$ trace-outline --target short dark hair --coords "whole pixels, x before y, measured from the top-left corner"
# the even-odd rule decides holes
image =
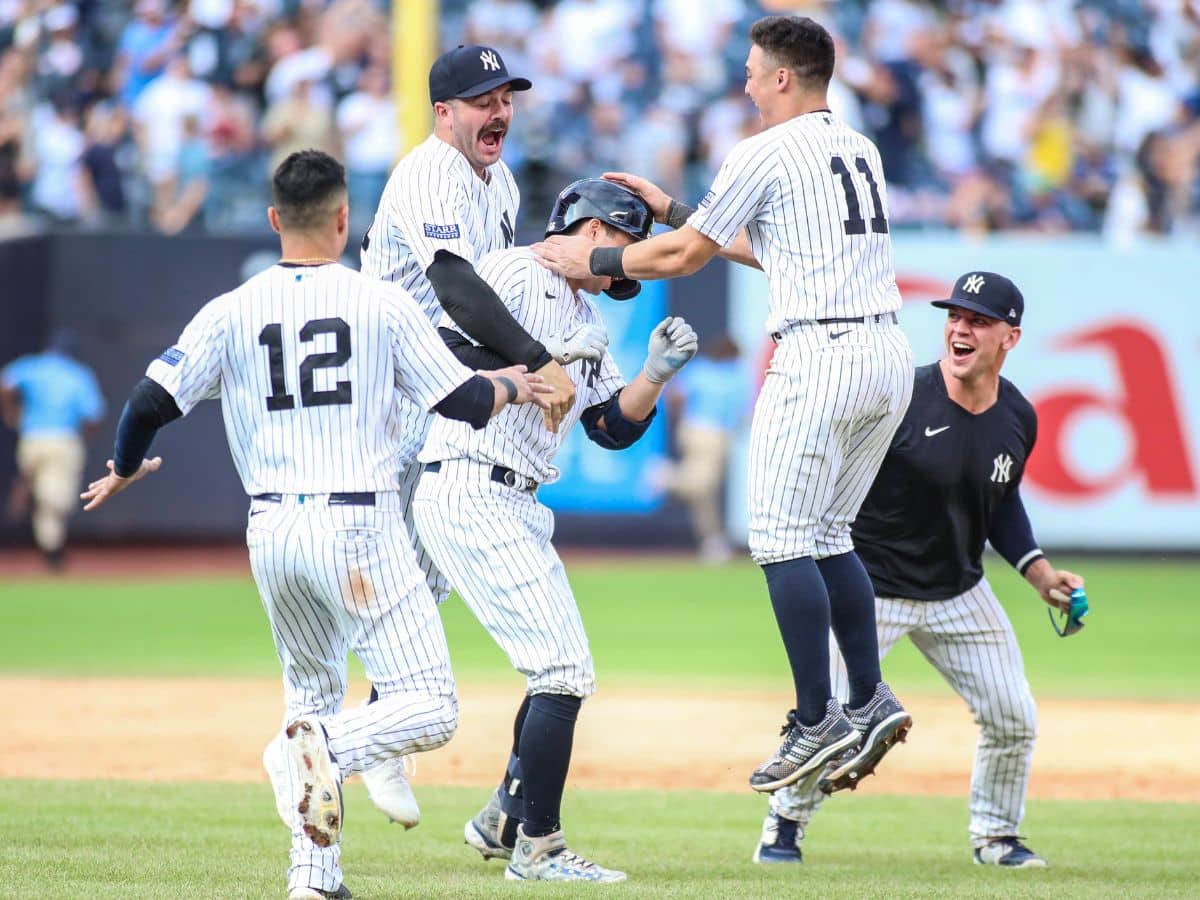
[[[345,202],[347,189],[344,166],[330,155],[319,150],[304,150],[291,153],[277,168],[272,179],[272,198],[281,226],[292,229],[305,230],[321,224]]]
[[[809,17],[795,16],[769,16],[760,19],[753,24],[750,31],[750,40],[758,46],[776,63],[793,71],[800,80],[822,87],[828,85],[834,73],[835,51],[832,36],[824,27]]]

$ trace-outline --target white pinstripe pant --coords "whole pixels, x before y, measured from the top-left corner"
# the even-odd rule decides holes
[[[898,326],[889,321],[878,323],[800,324],[779,341],[756,404],[752,425],[749,467],[749,546],[754,560],[761,565],[812,556],[819,559],[842,554],[854,549],[849,528],[867,494],[911,398],[913,386],[913,361],[907,338]]]
[[[973,847],[984,846],[991,838],[1016,835],[1023,817],[1036,733],[1036,708],[1024,670],[1022,655],[1010,621],[985,578],[959,596],[941,602],[876,597],[876,612],[881,660],[905,634],[968,704],[980,731],[970,789],[970,834]],[[806,826],[825,796],[814,789],[806,794],[790,786],[771,795],[771,809]],[[834,692],[844,703],[849,692],[846,668],[831,634],[831,675]]]
[[[282,502],[252,500],[246,533],[251,566],[273,634],[284,677],[285,723],[305,714],[319,715],[344,778],[397,755],[433,749],[451,739],[457,725],[457,701],[441,619],[415,561],[397,493],[378,493],[375,506],[328,505],[328,495],[284,495]],[[318,848],[296,827],[293,831],[289,887],[310,886],[333,891],[341,882],[340,847]],[[347,686],[346,651],[353,650],[381,697],[376,703],[342,711]]]
[[[440,472],[422,474],[414,499],[413,512],[419,534],[427,550],[516,669],[527,676],[527,693],[547,693],[586,697],[595,691],[593,663],[583,623],[562,563],[551,543],[554,524],[553,512],[538,502],[535,495],[490,480],[491,464],[465,459],[443,461]]]

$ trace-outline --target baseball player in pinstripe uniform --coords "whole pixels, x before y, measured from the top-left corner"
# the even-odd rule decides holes
[[[604,348],[587,343],[591,333],[546,334],[540,342],[521,329],[492,289],[475,272],[473,266],[485,253],[513,246],[520,197],[512,173],[500,157],[513,113],[513,92],[531,89],[530,81],[510,74],[497,50],[477,45],[453,49],[436,60],[429,73],[429,93],[435,116],[434,133],[399,162],[390,177],[373,222],[362,242],[362,273],[401,285],[415,298],[432,324],[441,321],[444,307],[461,330],[509,361],[526,365],[557,389],[548,398],[547,422],[554,428],[575,401],[575,387],[562,366],[577,359],[597,359]],[[368,771],[363,777],[374,804],[393,820],[412,828],[419,820],[419,807],[404,774],[403,760],[398,758]],[[400,399],[409,439],[399,455],[406,522],[412,530],[410,500],[421,469],[414,461],[430,419],[426,410]],[[417,539],[418,558],[439,603],[449,594],[447,585]]]
[[[369,279],[336,263],[346,244],[348,220],[344,169],[325,153],[306,151],[290,155],[275,172],[270,222],[281,235],[281,263],[203,306],[171,347],[152,362],[124,408],[108,473],[82,495],[91,511],[162,463],[144,457],[158,428],[190,411],[201,399],[220,397],[233,460],[251,501],[246,531],[252,568],[284,671],[285,727],[264,756],[281,816],[292,832],[289,898],[350,897],[341,880],[341,779],[394,755],[432,749],[448,741],[456,728],[457,706],[441,621],[410,544],[395,479],[397,450],[411,436],[394,400],[397,389],[412,402],[480,428],[506,404],[534,400],[540,379],[514,367],[482,377],[460,365],[404,290]],[[347,649],[358,655],[381,698],[375,703],[344,712]]]
[[[636,279],[672,277],[692,273],[717,254],[765,269],[771,305],[766,328],[777,344],[753,417],[749,473],[750,550],[763,569],[793,675],[797,706],[787,714],[782,746],[750,776],[751,788],[768,793],[801,779],[822,778],[831,790],[854,786],[910,728],[911,720],[880,676],[872,585],[855,551],[849,530],[909,401],[912,388],[912,353],[894,315],[902,303],[895,279],[882,166],[876,146],[828,111],[826,95],[834,64],[833,41],[824,28],[806,17],[764,17],[751,27],[745,91],[758,108],[764,130],[734,146],[697,212],[675,202],[647,181],[627,175],[613,176],[641,193],[657,217],[677,229],[624,249],[596,249],[561,236],[533,246],[546,265],[572,278],[588,272]],[[850,694],[845,710],[831,695],[827,634],[831,625],[849,669]]]
[[[934,304],[949,309],[944,329],[945,355],[940,362],[917,369],[912,401],[853,528],[855,543],[873,581],[881,658],[906,634],[967,703],[981,729],[970,793],[970,834],[976,862],[1011,868],[1042,867],[1047,863],[1018,839],[1036,732],[1035,708],[1013,627],[983,574],[981,555],[986,540],[1024,576],[1048,605],[1067,611],[1071,591],[1084,585],[1079,575],[1052,567],[1037,545],[1018,490],[1036,436],[1036,412],[1015,386],[999,375],[1003,362],[1020,339],[1024,300],[1011,280],[991,272],[970,272],[957,279],[951,298]],[[754,859],[759,862],[800,862],[803,833],[822,798],[821,791],[793,786],[775,792]],[[831,645],[834,687],[845,697],[847,670]]]
[[[485,808],[465,826],[465,840],[485,857],[508,858],[507,879],[621,882],[625,873],[604,868],[568,850],[558,815],[569,764],[575,723],[582,701],[594,691],[593,664],[581,618],[560,560],[552,545],[553,513],[537,501],[537,487],[559,479],[553,458],[569,428],[581,420],[590,439],[606,449],[623,449],[639,439],[652,421],[664,384],[697,352],[696,334],[682,319],[670,317],[654,328],[643,370],[627,386],[610,355],[567,367],[577,387],[577,399],[556,433],[545,426],[541,415],[502,413],[492,425],[478,433],[435,420],[420,458],[426,466],[414,499],[414,516],[424,545],[485,628],[527,679],[527,693],[516,715],[512,755],[500,787]],[[543,269],[526,248],[490,253],[478,269],[526,330],[538,337],[582,327],[604,328],[597,308],[580,292],[597,293],[610,285],[608,276],[568,279]],[[586,179],[569,185],[559,196],[546,233],[572,233],[598,247],[625,246],[645,237],[653,221],[649,209],[632,191],[601,179]],[[483,350],[476,364],[489,364],[489,355]]]

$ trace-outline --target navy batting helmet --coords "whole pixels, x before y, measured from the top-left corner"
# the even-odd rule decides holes
[[[634,192],[616,183],[600,178],[589,178],[575,181],[559,193],[546,228],[546,236],[563,233],[578,221],[595,218],[640,240],[648,237],[653,221],[653,215],[645,202]]]

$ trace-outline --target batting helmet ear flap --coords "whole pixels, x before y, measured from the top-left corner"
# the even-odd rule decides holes
[[[641,285],[639,281],[631,279],[626,278],[622,279],[613,279],[610,287],[603,292],[615,300],[622,301],[629,300],[635,297],[640,293]]]

